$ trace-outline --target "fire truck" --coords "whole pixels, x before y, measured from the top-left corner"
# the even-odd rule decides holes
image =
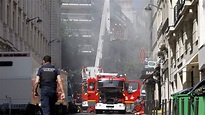
[[[89,113],[90,112],[95,112],[98,114],[100,114],[104,112],[116,112],[120,113],[135,112],[135,113],[141,111],[141,105],[142,104],[136,103],[140,101],[139,95],[140,97],[140,81],[136,80],[127,80],[127,76],[125,74],[111,73],[100,73],[94,78],[89,78],[87,84],[88,82],[88,105],[90,109]],[[133,90],[133,88],[131,84],[136,84],[133,86],[136,86],[136,89]]]
[[[126,80],[126,76],[124,75],[119,75],[116,73],[101,73],[97,75],[96,78],[92,78],[88,79],[88,103],[89,107],[93,107],[93,109],[97,114],[102,113],[104,112],[102,111],[120,111],[120,113],[125,113],[126,111],[125,98]]]
[[[100,65],[102,57],[102,53],[104,40],[104,36],[108,36],[112,34],[111,30],[110,29],[110,20],[111,22],[110,13],[110,0],[105,0],[103,10],[100,28],[99,38],[98,41],[98,46],[95,61],[95,65],[90,67],[84,68],[82,70],[82,107],[88,107],[88,112],[91,112],[102,113],[105,111],[118,111],[121,113],[131,112],[136,111],[134,110],[139,111],[139,106],[136,106],[136,102],[138,102],[140,94],[140,82],[138,81],[127,81],[126,76],[126,75],[115,73],[103,73],[101,67],[100,69],[98,68]],[[133,83],[136,84],[132,86],[136,86],[138,87],[134,89],[131,87]]]
[[[88,95],[87,90],[87,82],[89,78],[93,78],[98,74],[96,73],[100,73],[103,72],[102,68],[98,67],[84,67],[82,70],[82,82],[81,84],[82,88],[82,92],[81,96],[82,100],[82,109],[85,110],[88,108],[88,104],[87,99],[88,101],[88,97],[87,93]]]
[[[103,37],[106,33],[110,33],[110,13],[109,6],[110,0],[105,0],[104,3],[103,11],[102,16],[100,28],[98,43],[96,53],[95,64],[94,66],[86,67],[82,69],[82,108],[88,108],[88,96],[87,89],[88,83],[87,85],[88,79],[95,78],[97,74],[98,73],[102,73],[103,71],[103,69],[98,66],[100,66],[100,62],[102,58],[102,57],[103,41],[104,43]]]

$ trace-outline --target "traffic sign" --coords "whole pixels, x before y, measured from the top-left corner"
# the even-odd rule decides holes
[[[140,59],[141,63],[144,63],[146,56],[146,54],[144,48],[141,48],[140,53]]]
[[[148,61],[148,62],[147,66],[150,67],[155,68],[157,64],[157,62],[155,61]]]

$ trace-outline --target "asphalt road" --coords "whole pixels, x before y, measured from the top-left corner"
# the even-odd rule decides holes
[[[88,113],[85,112],[81,113],[69,114],[70,115],[97,115],[94,113]],[[132,114],[121,114],[111,113],[107,114],[108,113],[104,114],[98,114],[101,115],[134,115]],[[67,115],[68,115],[68,114],[67,113]]]
[[[91,115],[89,113],[76,113],[76,114],[69,114],[69,115]],[[99,114],[99,115],[132,115],[132,114],[112,114],[112,113],[111,114]],[[94,113],[93,115],[95,115]],[[92,114],[91,114],[92,115]]]

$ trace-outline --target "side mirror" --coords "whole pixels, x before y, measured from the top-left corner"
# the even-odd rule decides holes
[[[138,96],[137,95],[137,99],[140,99],[142,97]]]
[[[94,86],[95,88],[94,84],[96,83],[92,82],[89,84],[89,89],[92,90],[94,90]]]
[[[92,85],[91,84],[89,88],[92,90],[94,89],[94,86]]]

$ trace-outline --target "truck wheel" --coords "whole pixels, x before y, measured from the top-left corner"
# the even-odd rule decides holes
[[[120,114],[126,114],[126,110],[123,110],[118,112],[120,112]]]
[[[104,112],[101,110],[96,110],[96,114],[102,114]]]
[[[24,113],[24,115],[43,115],[42,112],[41,108],[37,105],[29,104],[28,104]]]
[[[61,103],[59,106],[58,104],[57,110],[57,114],[59,115],[63,115],[63,105]]]

